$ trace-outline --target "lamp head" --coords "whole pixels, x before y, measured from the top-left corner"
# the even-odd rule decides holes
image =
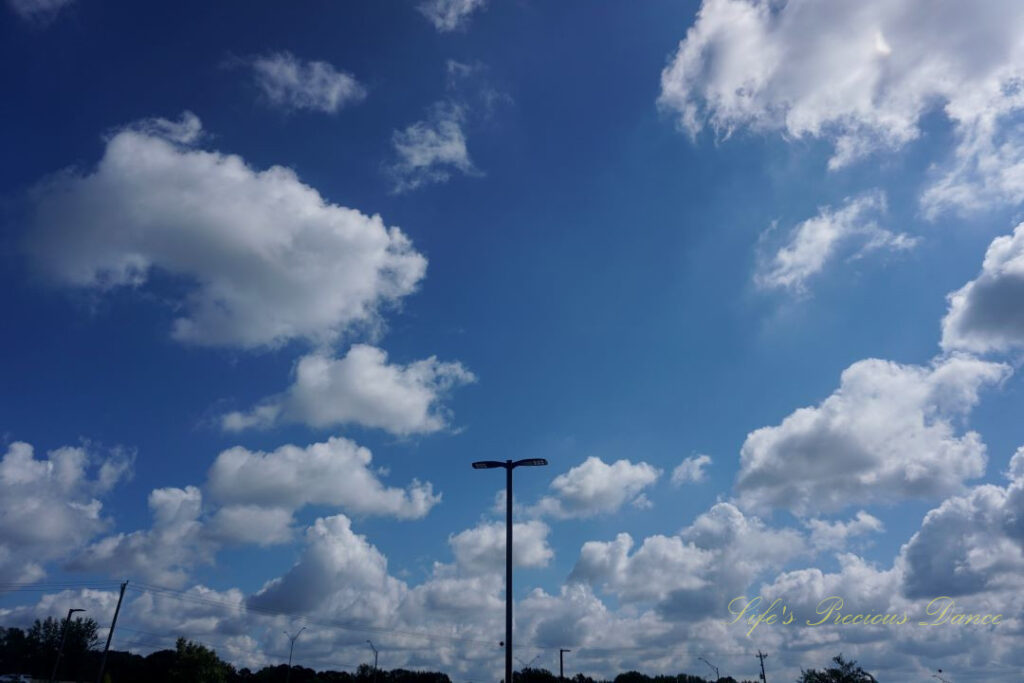
[[[548,465],[548,460],[541,458],[532,458],[528,459],[524,459],[517,461],[513,463],[513,467],[526,466],[544,466]]]
[[[474,469],[488,469],[495,468],[504,467],[507,465],[505,463],[498,461],[479,461],[471,463]]]

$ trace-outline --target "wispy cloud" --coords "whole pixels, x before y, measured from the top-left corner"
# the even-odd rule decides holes
[[[434,26],[439,32],[450,32],[462,28],[467,24],[469,15],[486,5],[487,0],[427,0],[416,7]]]
[[[282,51],[252,58],[245,62],[253,71],[257,85],[270,104],[288,110],[309,110],[327,113],[335,113],[346,106],[360,102],[366,97],[366,90],[351,74],[337,70],[331,64],[321,61],[302,61],[290,52]]]

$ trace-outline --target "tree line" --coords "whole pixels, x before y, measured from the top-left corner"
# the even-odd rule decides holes
[[[364,663],[353,673],[328,670],[318,671],[294,664],[289,672],[286,664],[265,667],[255,672],[247,668],[239,669],[220,659],[215,650],[184,638],[178,638],[175,648],[157,651],[145,656],[113,650],[108,653],[104,683],[279,683],[287,680],[291,683],[453,683],[445,673],[402,670],[381,670]],[[49,617],[44,620],[36,620],[28,630],[0,627],[0,674],[21,674],[48,681],[63,634],[64,621]],[[69,622],[56,680],[94,683],[100,667],[98,625],[92,618],[77,618]],[[876,683],[876,679],[852,661],[845,660],[841,654],[833,659],[834,666],[820,670],[803,670],[796,683]],[[749,680],[738,681],[730,676],[715,680],[689,674],[649,676],[634,670],[617,675],[613,681],[596,680],[582,674],[566,679],[570,683],[757,683]],[[559,677],[544,668],[525,668],[513,673],[513,683],[559,683]]]

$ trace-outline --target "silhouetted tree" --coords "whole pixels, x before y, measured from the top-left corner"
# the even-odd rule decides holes
[[[27,632],[17,628],[0,629],[0,673],[15,673],[28,674],[40,678],[48,678],[59,649],[64,621],[49,616],[44,621],[36,620]],[[58,678],[76,678],[82,676],[91,663],[90,652],[98,644],[97,623],[91,618],[80,618],[70,621]]]
[[[540,668],[535,668],[525,667],[520,671],[513,671],[513,683],[557,683],[558,677],[548,670]]]
[[[822,671],[814,670],[802,670],[798,683],[877,683],[875,677],[856,665],[856,661],[846,661],[841,653],[832,659],[835,666]]]
[[[5,628],[0,630],[0,673],[20,673],[29,671],[27,636],[24,631],[18,628]]]
[[[174,683],[227,683],[229,674],[233,673],[233,667],[219,659],[214,650],[208,648],[200,644],[179,637],[176,644],[176,656],[171,670],[170,681]]]

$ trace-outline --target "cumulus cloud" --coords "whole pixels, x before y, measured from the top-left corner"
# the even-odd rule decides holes
[[[171,586],[183,585],[192,567],[212,561],[216,547],[203,537],[203,527],[200,517],[202,510],[202,493],[193,485],[183,489],[171,487],[152,490],[147,502],[154,521],[151,529],[117,534],[101,539],[81,551],[69,564],[70,569],[82,571],[98,571],[125,576],[133,576]]]
[[[291,540],[293,518],[291,509],[284,507],[265,507],[257,505],[229,505],[217,509],[206,525],[206,533],[212,539],[224,543],[251,544],[261,546],[268,546],[287,542]]]
[[[500,522],[483,523],[450,536],[449,543],[455,556],[458,567],[471,575],[489,572],[499,572],[505,563],[505,522]],[[536,520],[513,524],[513,561],[516,566],[525,567],[545,567],[555,554],[546,540],[550,530],[546,523]]]
[[[470,14],[484,6],[487,0],[425,0],[416,7],[434,26],[439,32],[450,32],[465,26]]]
[[[966,495],[952,497],[927,514],[920,529],[900,551],[905,564],[904,591],[910,598],[940,595],[957,596],[975,594],[983,591],[1020,590],[1024,583],[1021,579],[1024,574],[1024,446],[1013,456],[1008,474],[1009,482],[1006,486],[984,485],[973,488]]]
[[[773,256],[762,263],[755,275],[755,283],[762,288],[786,288],[803,292],[807,279],[821,271],[845,244],[859,242],[859,247],[854,253],[855,258],[871,251],[881,249],[896,251],[912,249],[919,240],[902,233],[896,234],[879,226],[874,217],[885,211],[885,196],[880,192],[872,192],[853,198],[847,198],[841,208],[821,207],[817,215],[798,224],[790,233],[786,244],[777,250]]]
[[[654,603],[662,614],[672,619],[695,620],[721,611],[731,598],[743,591],[756,576],[769,569],[776,568],[805,551],[805,543],[800,533],[790,529],[771,529],[755,517],[747,517],[731,503],[718,503],[675,536],[654,535],[646,538],[638,549],[631,553],[635,542],[629,534],[621,533],[611,542],[591,541],[584,543],[569,582],[580,582],[612,592],[622,601]]]
[[[452,387],[476,381],[474,375],[457,362],[441,362],[432,357],[405,365],[389,364],[384,350],[362,344],[352,346],[344,358],[336,359],[320,353],[304,356],[296,365],[294,382],[283,394],[266,399],[248,412],[233,412],[222,417],[222,426],[230,432],[252,427],[268,427],[284,422],[298,422],[318,428],[349,424],[380,428],[399,435],[431,433],[445,428],[449,420],[440,402]]]
[[[27,21],[44,24],[54,19],[59,11],[73,2],[73,0],[7,0],[9,6],[18,16]]]
[[[705,481],[707,477],[706,467],[711,464],[712,460],[710,456],[702,454],[685,458],[673,471],[671,477],[671,484],[678,486],[688,483],[697,483]]]
[[[623,458],[609,465],[599,458],[591,456],[582,463],[554,479],[550,486],[554,494],[542,498],[530,511],[535,514],[552,516],[558,518],[583,518],[616,512],[627,502],[637,501],[645,489],[656,481],[662,472],[645,462],[633,463]]]
[[[806,537],[796,529],[774,529],[728,503],[719,503],[674,536],[649,536],[636,549],[630,536],[585,544],[570,581],[551,592],[535,588],[516,603],[516,628],[523,658],[533,656],[529,648],[572,647],[577,668],[607,677],[647,662],[657,671],[691,671],[695,653],[749,651],[748,624],[729,625],[724,616],[727,603],[738,595],[778,597],[801,618],[815,614],[819,601],[834,594],[844,598],[843,614],[894,611],[920,616],[928,599],[903,595],[910,556],[905,549],[889,569],[847,552],[837,554],[838,569],[829,573],[813,566],[774,573],[806,556]],[[440,565],[415,587],[389,574],[387,558],[343,516],[319,518],[306,532],[305,545],[294,567],[247,599],[236,589],[217,591],[195,585],[182,593],[149,591],[133,582],[121,614],[131,616],[132,628],[168,635],[168,646],[181,631],[213,647],[236,664],[263,663],[289,644],[280,631],[293,629],[296,612],[311,628],[303,633],[302,665],[328,669],[336,661],[354,661],[366,651],[364,628],[378,634],[390,667],[439,669],[473,680],[500,673],[500,652],[486,634],[501,634],[503,609],[501,571],[468,572],[460,564]],[[1004,613],[999,629],[895,628],[881,626],[761,627],[754,636],[770,645],[779,677],[796,678],[801,667],[819,666],[835,653],[837,644],[876,673],[903,680],[939,662],[946,672],[970,671],[998,681],[1019,670],[1019,618],[1024,602],[1019,586],[1020,568],[1009,554],[996,563],[986,562],[993,540],[1020,540],[1021,501],[1012,499],[1024,472],[1024,449],[1010,463],[1000,514],[972,515],[964,534],[965,548],[941,559],[940,564],[987,572],[984,591],[958,596],[957,607],[972,612]],[[29,624],[34,617],[57,613],[60,605],[79,604],[109,619],[116,592],[71,591],[44,596],[36,605],[0,609],[4,624]],[[616,594],[615,607],[602,601],[598,589]],[[121,646],[133,647],[130,630]],[[988,484],[957,498],[969,499]],[[484,539],[477,547],[494,545]]]
[[[1024,70],[1024,7],[994,0],[936,5],[926,0],[898,3],[876,0],[854,3],[804,2],[777,3],[771,0],[704,0],[695,22],[662,74],[659,104],[678,115],[680,125],[694,136],[707,125],[724,137],[741,128],[832,140],[835,149],[829,167],[840,168],[876,150],[894,150],[919,137],[922,117],[940,106],[955,128],[960,142],[951,166],[923,198],[926,208],[937,210],[946,205],[976,205],[993,200],[1020,201],[1024,196],[1024,146],[1012,123],[1024,107],[1024,91],[1019,87]]]
[[[245,505],[295,510],[306,505],[338,505],[354,515],[383,515],[406,519],[422,518],[440,499],[440,494],[434,494],[432,485],[415,480],[405,489],[384,486],[369,468],[372,458],[370,451],[346,439],[336,437],[304,447],[285,445],[271,452],[251,451],[241,447],[229,448],[218,455],[208,474],[207,487],[213,499],[224,506]]]
[[[761,587],[759,594],[770,602],[777,598],[782,599],[789,609],[807,619],[816,620],[821,601],[833,596],[842,597],[843,603],[842,614],[850,612],[878,614],[893,611],[900,615],[907,605],[900,595],[901,570],[895,566],[889,569],[881,569],[852,553],[840,553],[836,555],[839,566],[838,572],[824,572],[818,568],[806,568],[781,573],[770,582]],[[888,629],[882,628],[876,637],[885,637]]]
[[[386,557],[363,537],[353,532],[349,518],[341,514],[317,520],[306,532],[306,547],[298,562],[284,575],[267,583],[249,599],[249,604],[259,609],[290,612],[308,612],[322,605],[326,599],[333,601],[342,593],[356,601],[360,599],[371,600],[386,596],[393,596],[403,591],[405,586],[388,574]],[[350,606],[347,616],[352,615]]]
[[[396,302],[414,290],[425,273],[426,261],[398,228],[387,228],[380,218],[327,202],[315,189],[301,183],[293,171],[277,165],[261,172],[250,168],[241,157],[194,148],[202,127],[196,116],[186,113],[179,124],[158,119],[119,130],[107,140],[104,156],[92,172],[65,171],[38,185],[33,192],[34,212],[27,244],[39,269],[59,284],[100,292],[122,287],[142,287],[158,272],[181,280],[185,293],[173,303],[181,313],[173,323],[172,337],[184,343],[254,349],[278,346],[294,338],[326,342],[354,326],[377,324],[380,306]]]
[[[982,475],[986,459],[985,448],[979,435],[971,430],[957,436],[956,421],[966,415],[977,402],[981,387],[1000,382],[1011,373],[1008,366],[965,357],[953,357],[934,361],[929,367],[906,365],[870,358],[853,364],[842,373],[839,388],[818,406],[801,408],[784,419],[780,425],[760,428],[748,434],[741,450],[741,464],[736,483],[740,502],[748,508],[787,508],[798,514],[836,511],[853,504],[894,503],[907,499],[949,495],[959,489],[965,480]]]
[[[988,247],[979,276],[948,296],[949,310],[942,323],[942,347],[947,350],[958,349],[976,352],[1006,351],[1024,346],[1024,222],[1015,228],[1013,234],[997,237]]]
[[[479,172],[469,157],[465,135],[463,129],[467,113],[463,106],[450,102],[439,102],[432,107],[428,118],[417,122],[400,131],[395,131],[392,137],[392,143],[397,160],[389,167],[394,180],[394,191],[399,193],[415,189],[427,184],[448,182],[454,170],[469,175],[478,175]]]
[[[810,533],[810,539],[811,545],[820,550],[839,550],[844,548],[850,538],[871,533],[879,533],[885,530],[882,521],[861,509],[849,522],[837,521],[831,522],[820,519],[812,519],[805,521]]]
[[[338,71],[331,64],[321,61],[304,62],[288,51],[282,51],[255,57],[247,61],[253,72],[257,84],[270,104],[288,110],[310,110],[328,113],[335,113],[344,107],[362,101],[366,95],[366,89],[350,74]]]
[[[123,452],[115,451],[104,458],[90,455],[84,448],[64,447],[50,451],[45,459],[35,458],[33,446],[24,442],[15,442],[9,445],[0,463],[0,581],[35,581],[45,576],[44,562],[69,556],[110,525],[103,516],[100,498],[131,473],[131,458]]]
[[[406,489],[385,487],[370,468],[371,452],[345,439],[336,438],[304,448],[288,445],[268,453],[237,447],[221,452],[211,466],[205,486],[207,496],[197,487],[153,489],[148,499],[153,521],[151,527],[103,537],[74,554],[67,567],[76,570],[105,572],[122,576],[127,574],[171,586],[185,585],[195,567],[213,562],[220,550],[229,545],[268,546],[290,542],[295,534],[294,512],[308,505],[339,506],[356,515],[381,515],[404,519],[422,518],[440,499],[430,484],[414,480]],[[89,509],[98,512],[98,501]]]

